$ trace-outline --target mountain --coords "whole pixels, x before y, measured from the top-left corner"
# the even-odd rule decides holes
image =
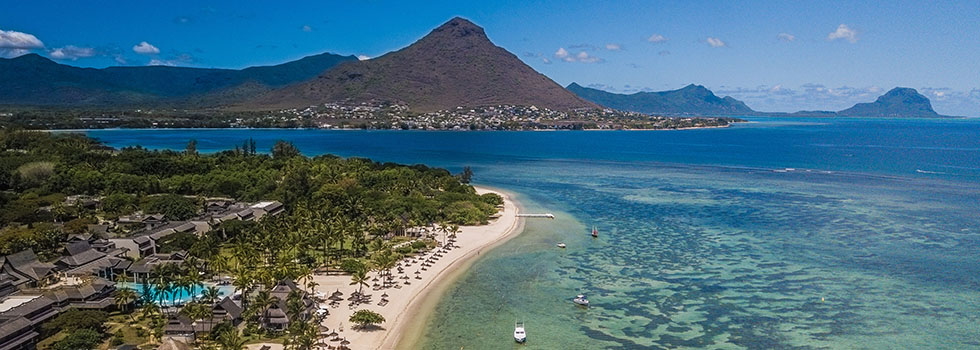
[[[0,59],[0,105],[13,105],[73,107],[85,106],[110,107],[160,105],[180,105],[197,104],[209,106],[228,101],[236,101],[275,89],[289,84],[307,80],[340,63],[347,61],[356,61],[356,57],[324,53],[277,65],[245,68],[241,70],[157,66],[123,67],[111,67],[100,69],[74,67],[57,63],[36,54],[30,54],[10,59]]]
[[[728,96],[721,98],[703,86],[691,84],[681,89],[657,92],[639,92],[631,94],[619,94],[582,86],[576,83],[571,83],[566,89],[585,99],[613,109],[660,115],[744,115],[756,113],[753,110],[740,101]]]
[[[452,19],[409,46],[370,60],[343,63],[310,81],[290,86],[270,92],[239,108],[245,109],[262,108],[292,107],[339,101],[380,101],[405,103],[413,110],[423,112],[454,108],[458,106],[482,106],[504,104],[545,107],[561,110],[583,107],[596,108],[593,103],[583,100],[525,64],[513,54],[491,42],[482,28],[465,19],[456,17]]]
[[[933,110],[929,99],[919,93],[914,89],[910,88],[896,87],[876,99],[876,101],[868,103],[859,103],[850,108],[838,112],[837,114],[846,117],[903,117],[930,118],[943,117]]]

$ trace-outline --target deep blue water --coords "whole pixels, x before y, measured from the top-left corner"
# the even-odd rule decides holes
[[[980,164],[980,120],[849,120],[750,118],[755,122],[724,129],[609,132],[436,132],[276,130],[100,130],[87,133],[115,147],[141,144],[146,147],[182,149],[189,139],[196,139],[201,151],[226,150],[252,136],[263,150],[280,138],[293,142],[307,155],[327,153],[406,163],[423,163],[457,170],[465,165],[474,167],[475,181],[515,192],[527,211],[555,212],[557,220],[529,221],[523,234],[482,257],[447,293],[428,322],[420,349],[526,349],[791,348],[807,349],[980,348]],[[515,346],[510,335],[515,319],[528,323],[529,344]],[[568,299],[579,293],[589,294],[593,308],[575,308]],[[591,226],[598,225],[602,236],[596,241],[587,236]],[[565,251],[553,247],[559,241],[569,244]]]

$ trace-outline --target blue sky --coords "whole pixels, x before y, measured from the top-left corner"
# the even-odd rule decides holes
[[[980,107],[980,0],[932,2],[890,1],[880,3],[866,2],[741,1],[611,2],[555,1],[460,2],[352,1],[335,3],[318,1],[288,3],[268,2],[23,1],[6,3],[0,13],[0,54],[8,57],[33,51],[69,65],[90,66],[166,64],[184,66],[233,68],[280,63],[316,53],[327,52],[375,57],[410,44],[453,16],[463,16],[485,28],[490,39],[562,85],[573,82],[617,92],[675,89],[690,83],[703,84],[717,93],[743,99],[749,106],[762,111],[835,110],[872,99],[895,86],[913,87],[928,96],[939,113],[978,116]]]

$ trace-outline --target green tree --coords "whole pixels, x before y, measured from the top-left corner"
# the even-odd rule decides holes
[[[385,322],[385,318],[381,315],[375,312],[366,309],[362,309],[357,311],[350,316],[349,321],[354,324],[363,329],[369,326],[380,324]]]
[[[87,329],[101,333],[108,316],[106,312],[95,310],[88,310],[71,309],[60,314],[53,320],[47,322],[42,325],[42,329],[50,334],[62,330],[73,332],[78,330]]]
[[[300,154],[300,150],[291,143],[283,140],[278,140],[271,149],[271,153],[274,159],[286,159],[301,155]]]
[[[362,289],[362,286],[369,286],[368,282],[369,280],[367,275],[367,271],[363,269],[352,272],[350,285],[358,285],[358,293],[361,293]]]
[[[138,201],[134,195],[119,192],[115,192],[104,197],[100,203],[102,210],[108,213],[116,215],[126,215],[132,213],[136,209]]]
[[[132,304],[138,300],[138,297],[134,290],[127,288],[120,288],[115,291],[115,301],[116,307],[124,312],[129,313],[129,309]],[[130,318],[135,322],[131,313],[130,314]]]
[[[154,196],[149,198],[144,205],[144,212],[149,213],[159,213],[164,215],[170,220],[185,220],[197,215],[198,207],[196,200],[182,196],[173,194],[165,194],[167,195]]]
[[[90,329],[80,329],[80,330],[69,332],[66,337],[54,343],[51,348],[53,350],[69,350],[90,349],[94,349],[102,342],[103,334],[97,331]]]
[[[185,154],[188,155],[193,155],[191,156],[197,155],[197,141],[194,139],[190,139],[192,140],[189,140],[185,148]]]
[[[465,184],[469,184],[471,181],[473,174],[473,173],[472,169],[468,166],[464,166],[462,172],[458,175],[459,181]]]

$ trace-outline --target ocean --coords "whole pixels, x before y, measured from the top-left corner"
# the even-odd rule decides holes
[[[473,167],[475,182],[516,193],[526,212],[553,212],[557,219],[529,219],[523,233],[483,256],[451,286],[425,322],[419,349],[884,349],[907,348],[980,349],[980,120],[847,119],[746,117],[752,122],[721,129],[654,131],[471,132],[282,130],[262,129],[146,130],[89,130],[87,134],[115,147],[139,145],[149,148],[181,149],[193,138],[202,152],[230,149],[251,137],[264,150],[280,139],[292,142],[307,156],[328,153],[402,163],[422,163],[458,171],[464,166]],[[515,320],[527,323],[528,344],[515,345],[511,335]],[[585,309],[570,302],[578,294],[587,294],[593,306]],[[593,225],[601,232],[598,240],[588,236]],[[559,241],[568,244],[565,250],[554,247]]]

